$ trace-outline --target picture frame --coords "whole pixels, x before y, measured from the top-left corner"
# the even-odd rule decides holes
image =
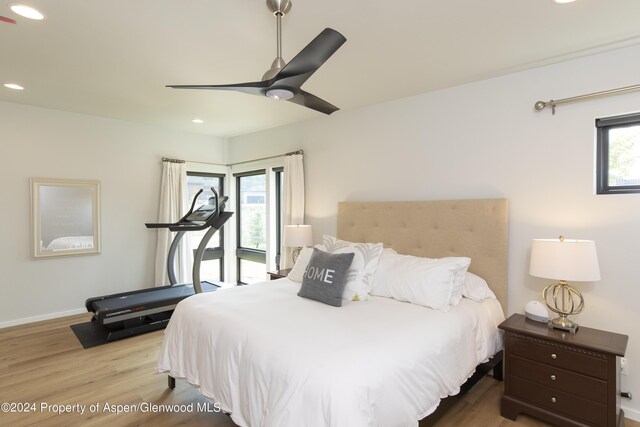
[[[99,254],[101,250],[100,223],[100,182],[93,180],[54,179],[44,178],[30,178],[31,212],[32,258],[37,259],[56,257]]]

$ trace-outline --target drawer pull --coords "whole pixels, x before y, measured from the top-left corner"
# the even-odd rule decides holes
[[[555,375],[551,375],[550,378],[553,382],[554,381],[556,380],[556,376]]]
[[[556,403],[556,401],[557,401],[555,397],[552,397],[551,400],[552,403]]]
[[[551,356],[552,359],[556,359],[557,357],[558,356],[554,353],[552,353]]]

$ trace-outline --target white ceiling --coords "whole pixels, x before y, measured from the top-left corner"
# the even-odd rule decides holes
[[[0,100],[118,119],[219,136],[232,136],[317,117],[331,118],[294,104],[235,92],[201,91],[179,91],[163,87],[168,84],[224,84],[259,80],[275,57],[275,19],[261,0],[0,0],[0,15],[18,20],[17,26],[0,22],[0,83],[15,82],[25,87],[25,91],[12,91],[0,86]],[[409,96],[640,42],[640,0],[582,0],[562,5],[549,0],[407,0],[400,2],[375,0],[293,0],[292,10],[283,19],[283,57],[288,61],[325,27],[335,28],[348,40],[302,87],[344,110]],[[14,3],[24,3],[40,9],[48,18],[44,21],[31,21],[13,14],[8,7]],[[190,121],[197,116],[206,122],[197,126]]]

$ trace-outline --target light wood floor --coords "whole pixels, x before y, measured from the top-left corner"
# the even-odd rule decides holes
[[[178,379],[175,391],[168,390],[166,375],[154,372],[156,356],[163,338],[163,332],[159,331],[84,350],[68,326],[90,320],[90,315],[79,315],[0,330],[0,403],[15,402],[14,409],[19,409],[18,405],[36,406],[36,412],[24,413],[0,412],[0,425],[21,426],[130,426],[151,425],[158,426],[190,426],[232,427],[236,425],[225,415],[198,409],[197,405],[206,406],[206,402],[194,388]],[[471,426],[545,426],[545,424],[522,415],[515,423],[499,415],[499,403],[503,385],[487,376],[438,422],[438,427]],[[193,410],[175,413],[141,412],[117,413],[105,411],[104,405],[141,405],[187,405],[193,403]],[[85,413],[56,414],[54,405],[76,405],[86,405]],[[626,427],[640,427],[640,423],[627,420]],[[98,410],[91,413],[89,405],[98,405]],[[50,405],[51,409],[41,408],[43,404]]]

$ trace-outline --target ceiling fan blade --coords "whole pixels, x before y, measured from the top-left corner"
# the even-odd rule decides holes
[[[284,84],[290,86],[299,87],[330,57],[346,42],[346,38],[338,32],[330,28],[326,28],[317,36],[290,61],[281,70],[273,79],[279,84]]]
[[[16,24],[16,20],[7,17],[1,16],[0,17],[0,21],[5,22],[11,24]]]
[[[292,98],[288,99],[289,102],[292,102],[320,112],[329,115],[335,111],[339,110],[339,108],[320,98],[310,93],[304,91],[300,89],[298,89]]]
[[[259,82],[254,82],[233,84],[217,85],[167,85],[166,87],[177,89],[195,89],[218,90],[240,91],[241,92],[258,95],[264,95],[264,94],[269,86],[268,82],[261,81]]]

